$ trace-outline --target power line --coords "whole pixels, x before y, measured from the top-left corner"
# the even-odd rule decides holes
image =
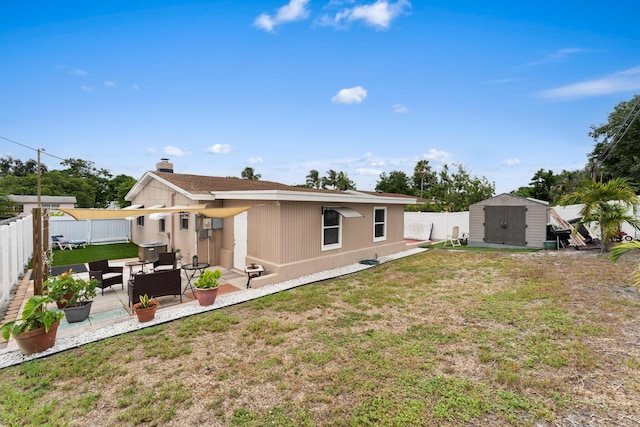
[[[15,144],[31,150],[37,152],[59,160],[64,161],[68,160],[46,152],[44,148],[39,148],[41,149],[31,147],[29,146],[2,136],[0,136],[0,139],[2,139]]]
[[[603,163],[609,156],[612,152],[614,147],[620,142],[636,119],[640,116],[640,96],[636,96],[634,102],[621,124],[619,125],[611,139],[611,141],[599,156],[598,161],[599,163]]]

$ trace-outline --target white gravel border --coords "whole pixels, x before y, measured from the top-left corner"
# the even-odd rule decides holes
[[[254,289],[252,288],[228,294],[218,296],[214,304],[203,308],[195,301],[165,308],[157,312],[154,320],[149,322],[141,323],[133,316],[119,322],[93,328],[75,334],[69,333],[56,338],[55,346],[43,352],[25,356],[21,354],[18,348],[7,348],[0,350],[0,369],[34,359],[41,358],[86,344],[140,329],[172,321],[181,318],[237,304],[304,285],[357,272],[373,267],[375,266],[356,263],[342,267],[317,273],[291,280]],[[415,248],[405,251],[379,258],[378,262],[383,263],[413,255],[429,249],[423,248]]]

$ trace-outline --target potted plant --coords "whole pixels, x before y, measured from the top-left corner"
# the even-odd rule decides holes
[[[65,311],[66,317],[69,323],[81,322],[88,318],[91,308],[92,300],[96,295],[96,288],[99,282],[95,279],[86,280],[74,277],[72,269],[52,279],[48,285],[48,293],[50,297],[63,305],[62,309]]]
[[[208,306],[213,304],[217,296],[218,290],[218,280],[221,276],[221,270],[210,271],[212,270],[207,270],[200,275],[194,285],[196,290],[194,291],[196,298],[201,306]]]
[[[34,295],[29,298],[26,302],[20,319],[6,323],[0,328],[3,338],[8,340],[11,335],[14,337],[22,353],[26,355],[43,351],[53,346],[61,318],[64,317],[64,313],[59,311],[48,309],[47,304],[55,301],[48,296]]]
[[[138,298],[140,302],[133,305],[133,309],[134,313],[138,316],[138,319],[141,323],[150,321],[154,319],[156,310],[159,306],[159,301],[153,299],[153,297],[149,297],[146,293]]]
[[[50,297],[55,300],[56,304],[59,309],[63,309],[72,296],[75,287],[72,268],[70,270],[59,275],[49,277],[46,286],[48,290],[47,292]]]

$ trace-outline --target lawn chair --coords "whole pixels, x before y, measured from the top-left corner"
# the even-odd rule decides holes
[[[81,247],[86,248],[86,241],[71,241],[67,239],[62,235],[51,235],[52,243],[53,248],[57,248],[61,250],[69,249],[70,250]]]
[[[108,264],[108,260],[101,260],[99,261],[95,261],[89,262],[89,272],[90,278],[95,279],[99,282],[97,286],[102,289],[102,295],[104,295],[104,289],[120,283],[124,290],[123,281],[123,266],[111,266]]]
[[[177,265],[176,252],[159,252],[158,255],[158,260],[153,263],[153,268],[154,272],[159,271],[165,270],[176,269]]]
[[[459,226],[454,226],[452,230],[452,231],[451,235],[448,235],[445,241],[445,247],[449,243],[454,247],[463,245],[462,244],[459,235]]]

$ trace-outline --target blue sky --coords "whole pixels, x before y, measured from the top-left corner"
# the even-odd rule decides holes
[[[41,158],[50,169],[60,168],[58,158],[82,158],[113,173],[139,177],[165,156],[171,160],[176,172],[236,177],[249,165],[265,180],[302,185],[310,169],[345,171],[361,190],[373,190],[381,173],[402,170],[410,176],[417,161],[427,159],[436,171],[444,164],[462,164],[469,172],[495,182],[497,194],[527,185],[537,169],[566,170],[582,169],[595,142],[588,136],[590,126],[605,123],[614,106],[640,92],[640,26],[636,25],[640,5],[627,1],[539,1],[535,2],[414,0],[146,1],[23,1],[0,3],[0,135],[55,156]],[[0,155],[23,159],[36,158],[36,153],[0,138]]]

